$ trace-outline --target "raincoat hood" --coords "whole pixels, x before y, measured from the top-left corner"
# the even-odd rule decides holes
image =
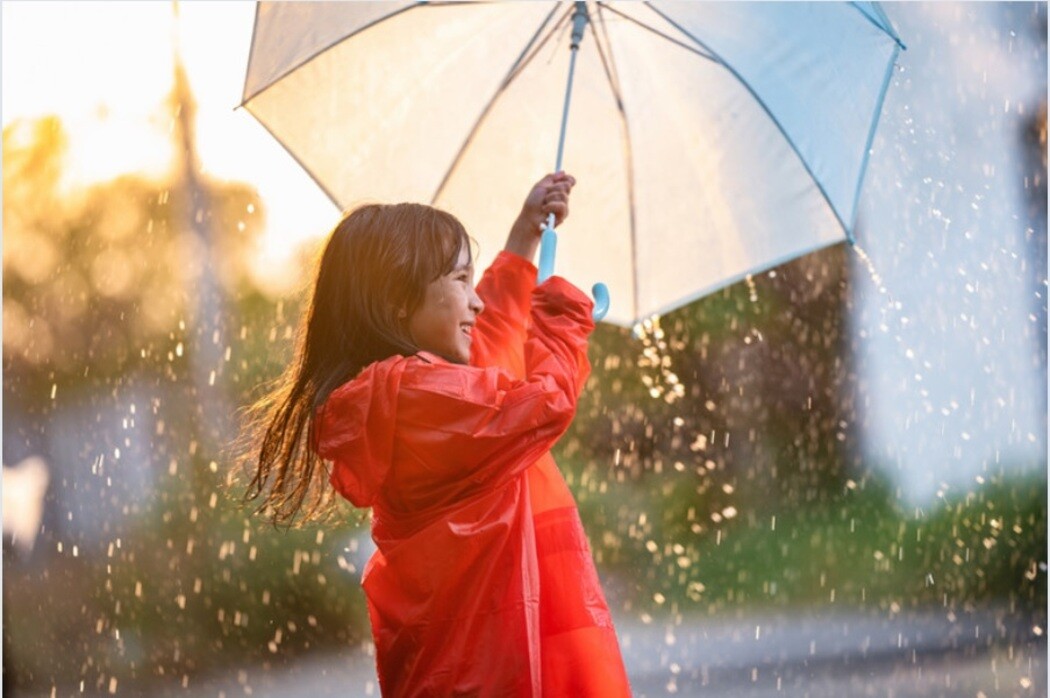
[[[372,506],[376,500],[390,466],[394,440],[397,397],[407,358],[395,356],[372,364],[362,370],[356,378],[336,389],[318,410],[315,428],[317,453],[326,460],[340,463],[332,470],[331,483],[336,491],[356,506],[363,508]]]

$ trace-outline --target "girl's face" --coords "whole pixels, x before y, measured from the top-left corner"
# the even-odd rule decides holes
[[[420,349],[436,354],[456,363],[467,364],[470,358],[471,336],[477,315],[484,309],[484,304],[474,290],[473,267],[468,246],[463,244],[455,268],[448,274],[440,277],[428,285],[423,301],[408,319],[408,330],[413,341]]]

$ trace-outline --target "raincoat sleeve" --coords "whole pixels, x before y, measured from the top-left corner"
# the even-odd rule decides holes
[[[524,376],[524,346],[527,338],[526,329],[529,319],[532,292],[536,285],[537,269],[533,264],[524,258],[508,251],[502,251],[485,272],[476,289],[485,306],[485,310],[479,315],[474,330],[470,365],[484,367],[498,366],[508,370],[518,377]]]
[[[449,468],[445,473],[428,473],[449,482],[492,483],[520,474],[553,445],[570,424],[575,412],[577,399],[589,371],[586,353],[586,340],[594,326],[589,298],[562,278],[553,277],[533,291],[528,337],[524,344],[525,378],[520,380],[502,368],[466,367],[442,363],[411,362],[402,376],[398,405],[399,425],[415,451],[428,453],[429,467]]]

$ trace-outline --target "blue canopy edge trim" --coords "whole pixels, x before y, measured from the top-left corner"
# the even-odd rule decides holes
[[[644,316],[634,317],[629,325],[623,325],[618,322],[609,320],[605,321],[619,326],[629,328],[648,317],[665,315],[700,299],[710,294],[733,285],[746,278],[775,268],[813,252],[845,242],[845,238],[841,237],[835,239],[818,241],[814,244],[760,264],[745,272],[728,277],[662,306],[657,310]]]
[[[697,37],[684,28],[669,16],[655,7],[647,0],[646,6],[658,14],[714,56],[717,62],[733,75],[737,80],[751,95],[781,133],[788,145],[796,154],[799,161],[839,222],[847,238],[851,235],[849,226],[832,201],[828,193],[798,148],[781,123],[775,116],[767,105],[759,96],[748,82],[716,52]]]
[[[248,59],[245,65],[242,94],[242,98],[239,104],[233,109],[244,107],[248,99],[245,91],[247,87],[248,80],[256,49],[256,38],[259,28],[259,18],[261,3],[257,3],[255,7],[255,11],[253,19],[252,35],[249,44],[249,54]]]
[[[882,113],[884,102],[901,49],[899,45],[894,47],[893,55],[888,63],[880,93],[876,103],[873,121],[870,129],[865,147],[853,203],[853,213],[851,225],[846,231],[848,240],[852,246],[855,242],[855,228],[859,211],[859,199],[866,174],[872,145]]]

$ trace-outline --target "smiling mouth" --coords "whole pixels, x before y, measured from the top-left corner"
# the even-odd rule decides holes
[[[461,331],[468,337],[470,337],[474,326],[472,323],[463,323],[461,326]]]

